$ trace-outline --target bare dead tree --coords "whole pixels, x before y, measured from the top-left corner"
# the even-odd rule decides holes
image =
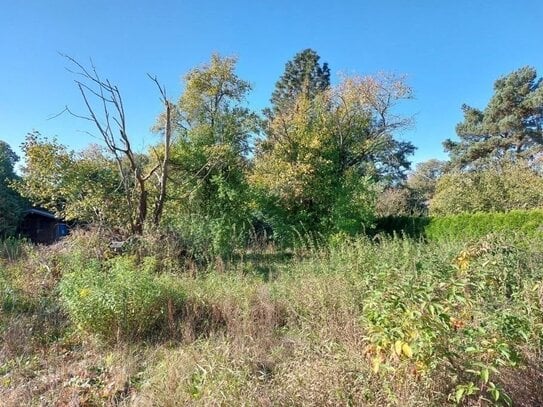
[[[156,76],[153,77],[148,74],[149,78],[155,83],[158,88],[161,95],[161,101],[164,105],[165,111],[164,147],[164,153],[162,158],[157,154],[157,160],[160,166],[155,174],[157,175],[159,195],[156,200],[153,215],[153,223],[157,226],[159,225],[163,210],[166,198],[168,174],[168,169],[170,158],[170,151],[172,127],[172,113],[173,105],[167,98],[165,88],[160,85]]]
[[[78,115],[66,108],[69,113],[76,117],[90,121],[95,125],[106,146],[116,161],[125,195],[126,202],[129,212],[130,229],[133,234],[141,235],[148,215],[148,200],[149,196],[147,182],[151,177],[156,176],[158,183],[158,196],[155,201],[152,220],[155,225],[159,224],[163,210],[166,193],[171,136],[171,110],[172,104],[168,101],[164,87],[160,85],[156,77],[148,76],[158,87],[166,113],[166,124],[164,134],[164,152],[162,156],[155,151],[157,158],[157,165],[145,172],[133,149],[127,131],[126,117],[122,97],[118,87],[106,79],[101,78],[92,62],[89,69],[70,56],[63,55],[75,66],[75,70],[67,69],[78,77],[75,81],[88,111],[88,115]]]

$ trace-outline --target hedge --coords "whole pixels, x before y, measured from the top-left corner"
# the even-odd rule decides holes
[[[374,233],[396,234],[405,235],[411,237],[424,237],[430,240],[461,239],[479,238],[493,232],[507,233],[520,232],[528,237],[543,236],[543,210],[538,208],[533,210],[518,210],[502,213],[484,213],[464,214],[430,217],[391,216],[377,219]]]

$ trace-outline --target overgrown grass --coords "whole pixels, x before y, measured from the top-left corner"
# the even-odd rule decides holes
[[[25,363],[58,346],[70,349],[71,358],[42,363],[101,366],[99,373],[80,373],[83,383],[75,384],[63,375],[47,389],[71,388],[70,396],[98,404],[166,406],[187,405],[390,405],[407,406],[460,404],[543,405],[543,242],[538,239],[527,240],[522,236],[490,235],[470,242],[430,242],[393,238],[337,238],[328,246],[319,246],[313,238],[288,256],[270,251],[245,254],[234,261],[199,270],[164,269],[164,260],[138,259],[127,253],[117,256],[103,251],[97,256],[87,250],[73,258],[81,245],[68,242],[63,249],[51,250],[38,261],[32,253],[24,262],[38,265],[31,277],[21,275],[21,263],[4,263],[1,279],[2,293],[18,293],[17,301],[34,305],[12,307],[2,319],[3,342],[19,328],[19,336],[33,338],[34,332],[18,327],[14,316],[43,314],[43,308],[35,307],[36,299],[49,298],[46,308],[66,312],[71,323],[62,325],[47,341],[21,341],[30,344],[25,348],[2,349],[0,383],[7,382],[1,391],[17,404]],[[37,390],[24,403],[30,404],[52,390]],[[124,371],[120,363],[106,362],[110,358],[127,361],[131,368]],[[44,289],[31,282],[48,275]],[[66,402],[66,392],[59,392],[53,403]],[[35,369],[43,377],[45,367]]]

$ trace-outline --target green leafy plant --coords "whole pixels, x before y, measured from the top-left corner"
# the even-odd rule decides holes
[[[101,264],[95,261],[87,264],[80,268],[64,274],[60,284],[62,300],[70,317],[79,329],[99,335],[108,339],[117,339],[142,337],[165,328],[167,323],[168,307],[172,302],[176,305],[182,303],[184,296],[183,290],[166,277],[158,277],[152,273],[153,259],[148,257],[139,266],[132,257],[120,256]]]

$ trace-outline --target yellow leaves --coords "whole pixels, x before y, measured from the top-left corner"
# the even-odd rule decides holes
[[[385,358],[390,361],[394,360],[390,358],[386,358],[386,353],[382,347],[377,345],[371,345],[366,348],[366,356],[370,356],[371,369],[374,374],[378,373],[381,367],[385,362]],[[398,360],[398,358],[403,357],[409,359],[413,358],[414,353],[412,349],[410,344],[401,340],[397,340],[392,344],[386,345],[392,347],[392,352],[395,360]]]
[[[406,357],[410,358],[413,356],[413,352],[411,348],[407,343],[403,343],[401,348],[402,352]]]
[[[397,340],[394,345],[394,349],[396,354],[399,356],[401,355],[402,351],[402,341],[398,340]]]
[[[422,375],[426,374],[429,368],[428,365],[427,365],[421,361],[417,361],[415,365],[415,370],[417,374]]]
[[[382,361],[382,357],[379,355],[380,356],[373,357],[371,363],[373,373],[378,373],[379,370],[383,360]]]
[[[88,297],[90,293],[90,289],[86,288],[84,288],[80,290],[79,293],[80,298],[84,298]]]
[[[405,357],[409,358],[412,358],[413,354],[413,353],[412,349],[408,343],[398,340],[394,343],[394,351],[397,356],[402,356],[402,353]]]
[[[467,250],[462,250],[456,258],[453,263],[462,273],[465,273],[469,267],[470,263],[471,255]]]

